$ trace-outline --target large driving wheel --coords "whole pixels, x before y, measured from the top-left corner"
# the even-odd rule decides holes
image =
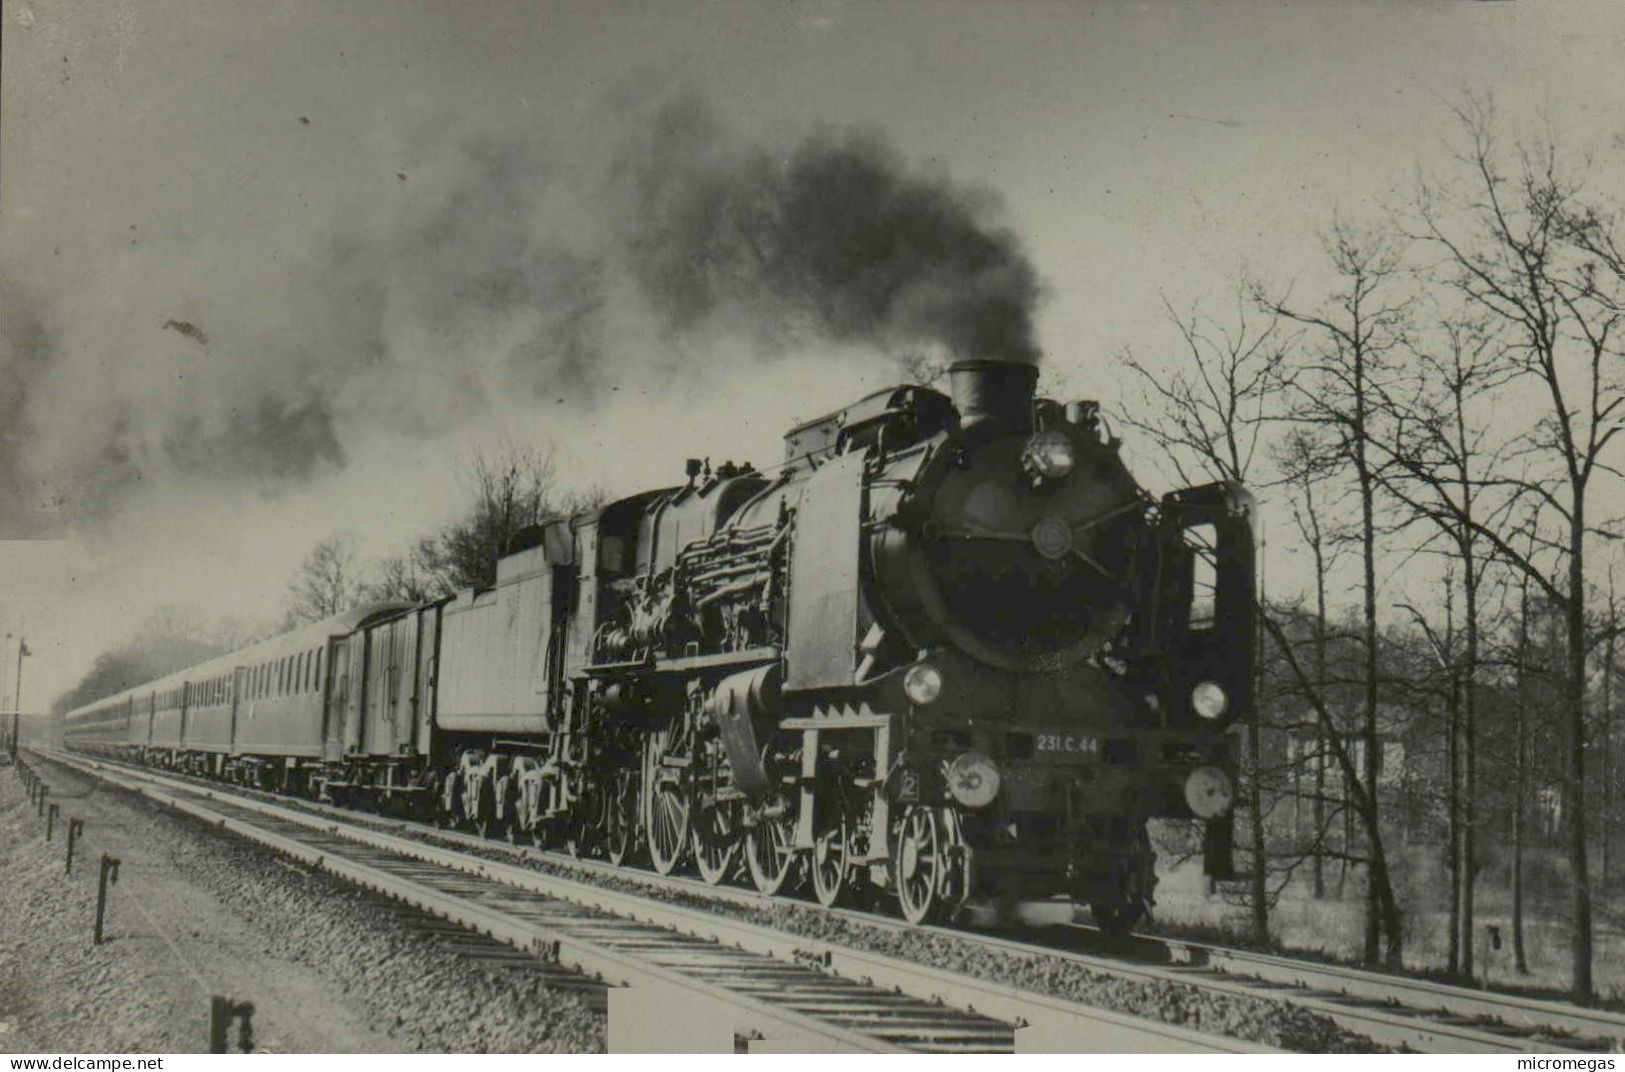
[[[707,884],[716,885],[727,879],[738,845],[736,810],[731,804],[703,804],[695,811],[691,825],[692,848],[700,875]]]
[[[793,847],[794,831],[794,815],[788,812],[777,818],[763,817],[747,831],[745,839],[746,860],[754,884],[761,893],[771,896],[777,894],[785,884],[795,860]]]
[[[658,874],[668,875],[682,862],[688,846],[689,834],[689,805],[685,792],[679,784],[668,780],[655,783],[647,793],[646,839],[652,863]]]
[[[827,819],[815,828],[814,843],[809,864],[815,896],[820,904],[831,908],[840,901],[847,889],[849,868],[848,827],[843,818],[837,817],[832,821]]]
[[[636,777],[629,771],[619,771],[615,777],[615,788],[606,819],[605,849],[609,860],[615,866],[622,866],[631,854],[636,832],[638,785]]]
[[[942,914],[942,893],[947,865],[944,831],[933,809],[913,805],[907,811],[897,828],[892,853],[892,877],[903,915],[910,923],[920,925],[933,920]]]

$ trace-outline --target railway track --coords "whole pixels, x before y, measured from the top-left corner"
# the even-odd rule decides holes
[[[1130,1052],[1268,1052],[1266,1047],[1090,1007],[910,962],[781,932],[722,915],[474,855],[386,831],[338,809],[299,806],[119,764],[51,751],[40,758],[97,778],[413,906],[430,916],[474,930],[609,985],[702,1002],[706,1015],[730,1026],[735,1040],[762,1040],[762,1048],[826,1052],[993,1052],[1063,1050]]]
[[[913,928],[887,916],[850,909],[824,909],[810,903],[795,902],[808,911],[879,931],[928,933],[1017,958],[1056,957],[1100,975],[1152,983],[1178,983],[1226,996],[1250,996],[1291,1005],[1325,1016],[1346,1029],[1393,1048],[1446,1053],[1589,1052],[1625,1051],[1625,1015],[1552,1001],[1496,993],[1398,975],[1157,936],[1137,936],[1129,942],[1102,943],[1089,927],[1074,925],[1050,929],[1036,942],[1031,935],[998,935],[947,928]],[[301,809],[491,854],[538,860],[597,881],[629,882],[684,899],[695,912],[719,902],[744,910],[764,910],[776,902],[749,889],[707,884],[697,879],[657,875],[392,818],[357,813],[330,805],[299,801]],[[822,963],[860,979],[868,969],[862,954],[837,944],[823,942]],[[256,790],[212,790],[274,801],[279,798]],[[1077,944],[1110,945],[1109,953],[1078,949]],[[144,769],[118,764],[133,773],[149,774]],[[490,863],[477,857],[471,863],[482,868]],[[1024,1002],[1037,999],[1031,992],[1022,992]],[[1022,1016],[1017,1004],[1011,1022]]]

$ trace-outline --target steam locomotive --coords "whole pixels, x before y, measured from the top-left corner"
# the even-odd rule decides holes
[[[1103,927],[1125,930],[1143,918],[1156,885],[1148,819],[1200,820],[1207,874],[1230,877],[1236,758],[1229,726],[1250,715],[1254,634],[1253,500],[1241,486],[1221,482],[1152,498],[1131,477],[1094,404],[1035,399],[1036,369],[1029,364],[966,360],[949,370],[951,396],[919,385],[886,389],[788,432],[783,461],[769,470],[689,461],[686,481],[525,530],[498,564],[496,585],[427,604],[373,604],[85,706],[65,718],[69,746],[342,803],[394,809],[669,873],[692,866],[708,882],[747,881],[769,895],[804,885],[826,906],[854,897],[891,898],[910,922],[949,919],[965,909],[1064,899],[1089,907]]]

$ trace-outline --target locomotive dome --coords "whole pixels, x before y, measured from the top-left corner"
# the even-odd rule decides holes
[[[1059,668],[1094,654],[1126,621],[1129,575],[1136,534],[1143,522],[1145,499],[1110,443],[1103,442],[1087,412],[1033,399],[1037,368],[1012,362],[960,362],[951,371],[954,401],[960,415],[960,437],[922,465],[914,490],[877,542],[876,574],[887,601],[916,645],[946,640],[984,662],[1007,669],[1033,671]]]

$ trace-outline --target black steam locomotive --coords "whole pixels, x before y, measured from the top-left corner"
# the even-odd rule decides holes
[[[771,469],[689,462],[687,481],[528,530],[499,564],[497,587],[423,605],[377,604],[95,703],[68,716],[68,741],[173,767],[346,802],[381,804],[626,862],[644,858],[661,874],[692,864],[709,883],[747,878],[767,894],[804,882],[827,905],[859,891],[893,897],[910,922],[949,918],[961,909],[1069,897],[1111,929],[1133,926],[1151,900],[1155,878],[1146,820],[1164,817],[1204,820],[1206,872],[1229,876],[1236,761],[1228,726],[1250,714],[1254,632],[1253,499],[1233,483],[1189,488],[1152,501],[1128,473],[1093,404],[1036,399],[1033,365],[975,360],[951,368],[951,397],[917,385],[888,389],[789,431],[783,463]]]

